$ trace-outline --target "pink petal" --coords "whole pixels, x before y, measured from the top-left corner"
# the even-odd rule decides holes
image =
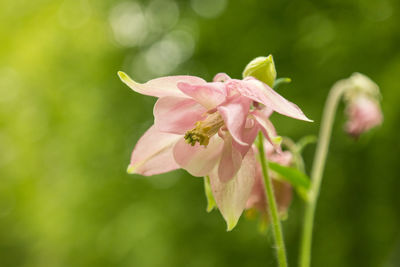
[[[257,162],[256,170],[255,181],[249,198],[246,204],[246,209],[255,208],[262,212],[267,212],[267,201],[265,193],[265,185],[260,164],[258,163]]]
[[[277,93],[267,85],[257,80],[253,79],[249,79],[240,82],[240,86],[237,88],[241,94],[253,100],[263,104],[267,107],[279,113],[293,118],[308,121],[312,121],[307,118],[297,105],[290,102]]]
[[[231,78],[225,73],[219,73],[215,75],[213,79],[214,82],[225,82],[229,80],[231,80]]]
[[[263,112],[259,110],[256,110],[251,113],[254,117],[258,124],[259,124],[262,131],[267,140],[273,145],[276,150],[280,151],[280,140],[277,140],[277,134],[275,128],[270,120],[269,121],[268,113]]]
[[[179,165],[175,162],[172,151],[174,144],[182,137],[179,135],[164,133],[158,131],[155,126],[151,126],[138,141],[132,153],[130,164],[127,171],[132,174],[139,174],[147,176],[158,174],[174,170],[179,168]]]
[[[149,81],[143,84],[138,83],[132,80],[125,72],[119,71],[118,75],[122,81],[132,89],[137,92],[141,94],[153,96],[157,97],[174,96],[185,96],[177,87],[177,83],[184,82],[192,84],[203,84],[207,82],[202,79],[194,76],[170,76],[158,78]]]
[[[227,182],[222,182],[218,177],[218,173],[216,167],[210,174],[210,181],[213,194],[217,205],[222,215],[227,223],[227,230],[229,231],[233,229],[236,225],[245,207],[253,186],[255,177],[256,162],[254,154],[251,149],[244,159],[242,165],[237,174],[234,178]]]
[[[220,157],[223,145],[222,139],[217,136],[211,137],[207,147],[202,146],[197,143],[195,146],[190,146],[192,145],[186,143],[183,137],[178,141],[173,150],[174,157],[176,162],[184,169],[194,176],[207,176],[214,167],[218,161]]]
[[[367,131],[381,124],[383,120],[383,115],[379,103],[367,97],[363,96],[358,96],[349,103],[346,109],[348,120],[346,124],[346,130],[351,136],[358,137],[362,133]]]
[[[223,83],[210,83],[198,85],[186,83],[181,82],[177,86],[185,95],[189,96],[205,107],[205,108],[210,109],[214,108],[225,100],[226,96]]]
[[[244,140],[243,133],[245,127],[247,116],[248,115],[251,102],[250,100],[240,96],[233,97],[228,101],[217,107],[218,111],[223,118],[226,126],[232,136],[238,144],[246,145]]]
[[[195,123],[205,118],[204,114],[208,111],[194,100],[188,98],[182,97],[171,97],[163,97],[159,99],[156,103],[154,107],[153,113],[155,118],[155,125],[160,131],[165,132],[179,134],[183,134],[187,131],[195,127]]]
[[[233,147],[232,142],[232,138],[230,134],[226,133],[224,137],[224,146],[222,152],[221,158],[218,169],[218,176],[221,181],[222,182],[226,182],[230,180],[230,179],[234,177],[240,168],[242,161],[242,156],[240,152],[235,148]]]
[[[255,208],[263,213],[268,213],[268,204],[265,192],[265,185],[263,177],[261,171],[261,166],[257,163],[256,176],[255,181],[249,198],[246,204],[246,209]],[[286,213],[292,199],[292,188],[289,183],[276,179],[272,179],[273,189],[274,187],[274,193],[280,215],[282,215]],[[269,174],[272,175],[272,173]]]
[[[233,146],[239,151],[242,156],[243,157],[244,157],[253,144],[255,139],[256,139],[258,132],[260,128],[259,124],[254,122],[254,119],[248,117],[246,123],[246,125],[243,131],[243,141],[247,144],[245,145],[239,143],[234,140],[232,140]]]

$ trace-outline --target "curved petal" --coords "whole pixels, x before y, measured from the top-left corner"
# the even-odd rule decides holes
[[[246,142],[244,141],[243,132],[245,127],[247,116],[249,112],[251,101],[245,97],[237,96],[232,98],[226,102],[217,107],[218,111],[223,118],[226,126],[232,136],[238,144],[246,145]]]
[[[174,157],[176,162],[184,169],[194,176],[205,176],[209,174],[214,167],[218,161],[220,157],[223,144],[222,139],[215,135],[210,141],[207,147],[203,147],[197,143],[195,146],[190,146],[192,145],[186,143],[183,137],[176,144],[173,150]]]
[[[227,230],[229,231],[233,229],[236,225],[246,205],[246,203],[249,197],[254,183],[255,177],[256,162],[254,154],[251,149],[246,155],[244,159],[241,167],[234,178],[227,182],[222,182],[218,177],[217,169],[216,168],[211,172],[210,177],[211,188],[213,193],[214,198],[219,209],[227,224]]]
[[[138,141],[132,153],[130,165],[128,167],[128,173],[135,174],[140,174],[145,176],[149,176],[166,172],[173,170],[178,169],[179,165],[175,162],[172,151],[174,144],[182,137],[178,135],[159,132],[153,124]]]
[[[233,146],[241,153],[242,157],[244,157],[254,142],[260,129],[259,123],[255,123],[254,119],[248,117],[246,123],[246,125],[243,132],[243,141],[247,144],[245,145],[241,144],[237,142],[234,140],[232,140]]]
[[[296,119],[307,121],[312,121],[307,118],[298,106],[291,102],[290,102],[280,95],[267,85],[255,79],[247,79],[249,80],[242,81],[238,87],[239,92],[243,95],[253,100],[263,104],[267,107],[270,108],[279,113]]]
[[[205,108],[210,109],[214,108],[225,100],[226,96],[223,83],[210,83],[198,85],[181,82],[177,86],[185,95],[189,96],[205,107]]]
[[[259,125],[264,135],[271,145],[278,151],[280,151],[281,137],[277,135],[276,131],[272,123],[269,119],[268,114],[258,110],[256,110],[251,113],[252,114]]]
[[[137,92],[141,94],[158,97],[171,96],[185,96],[177,87],[178,82],[184,82],[192,84],[203,84],[207,82],[202,79],[194,76],[170,76],[158,78],[149,81],[143,84],[138,83],[132,80],[125,72],[119,71],[118,75],[123,82],[132,89]]]
[[[159,130],[163,132],[179,134],[183,134],[187,131],[195,127],[195,123],[205,118],[204,114],[208,111],[194,100],[188,98],[182,97],[177,97],[171,96],[160,98],[155,104],[153,112],[155,120],[155,125]]]
[[[218,176],[222,183],[223,182],[227,182],[233,178],[236,174],[240,168],[242,161],[242,156],[240,152],[232,145],[232,138],[230,134],[226,133],[224,137],[224,146],[222,152],[221,159],[218,168]]]

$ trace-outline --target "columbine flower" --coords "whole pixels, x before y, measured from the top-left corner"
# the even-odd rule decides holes
[[[213,82],[208,83],[202,79],[190,76],[174,76],[155,79],[143,84],[136,83],[123,72],[119,72],[120,79],[136,92],[157,97],[159,98],[154,107],[154,125],[141,137],[132,153],[131,162],[128,168],[128,172],[146,175],[158,174],[176,169],[180,167],[186,170],[194,176],[209,176],[214,196],[221,212],[228,223],[228,229],[232,229],[235,225],[243,210],[253,185],[255,177],[255,158],[251,147],[260,129],[267,139],[273,143],[277,140],[272,134],[272,125],[268,119],[269,115],[273,111],[298,119],[309,121],[298,107],[285,99],[265,84],[251,77],[241,80],[232,79],[226,74],[217,74]]]
[[[345,100],[347,104],[346,111],[348,117],[348,121],[345,128],[350,135],[357,137],[362,133],[367,131],[376,126],[380,125],[383,121],[383,117],[379,102],[381,98],[379,88],[376,83],[375,83],[365,75],[358,73],[354,73],[350,78],[337,82],[336,86],[341,86],[345,88]]]

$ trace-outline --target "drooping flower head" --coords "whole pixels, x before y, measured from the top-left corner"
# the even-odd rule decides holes
[[[127,172],[145,175],[152,175],[170,171],[182,167],[194,176],[206,176],[210,178],[211,189],[218,207],[228,224],[228,229],[233,229],[245,206],[252,189],[256,174],[256,160],[251,147],[260,129],[273,146],[278,144],[269,116],[273,111],[291,117],[302,120],[310,121],[297,106],[283,98],[266,84],[252,77],[248,77],[242,80],[232,79],[224,73],[217,74],[212,82],[207,82],[200,78],[189,76],[174,76],[158,78],[142,84],[133,81],[124,72],[118,72],[120,79],[137,93],[159,97],[154,107],[154,125],[140,138],[133,151]]]
[[[378,102],[371,99],[367,97],[360,96],[351,102],[346,109],[347,114],[349,119],[345,127],[346,131],[352,136],[357,137],[361,134],[381,124],[383,120],[383,116]]]
[[[179,166],[185,169],[195,176],[202,176],[207,175],[216,163],[220,163],[219,178],[224,181],[230,180],[238,170],[242,160],[250,148],[259,130],[264,132],[268,140],[274,141],[270,133],[272,125],[268,119],[269,114],[273,111],[302,120],[308,120],[297,106],[286,100],[266,85],[253,78],[247,78],[243,80],[232,79],[225,74],[217,74],[213,82],[208,83],[198,77],[184,76],[174,76],[155,79],[143,84],[136,83],[125,74],[120,72],[121,79],[134,90],[140,93],[154,96],[159,98],[154,107],[154,124],[150,129],[151,140],[146,140],[146,134],[138,143],[137,148],[144,141],[148,141],[152,144],[145,145],[147,151],[151,150],[149,145],[154,145],[159,148],[170,142],[171,155]],[[159,157],[166,149],[153,155],[144,156],[134,152],[128,172],[149,175],[160,173],[149,170],[156,166],[147,166],[154,156]],[[263,107],[254,107],[253,102],[262,103]],[[154,162],[159,170],[162,162]],[[167,169],[172,169],[172,165],[170,165]]]
[[[341,86],[345,88],[346,113],[348,117],[348,120],[345,127],[346,132],[355,137],[357,137],[361,134],[381,124],[383,120],[383,117],[379,102],[381,98],[379,87],[373,81],[363,74],[355,73],[350,78],[337,82],[336,86]]]

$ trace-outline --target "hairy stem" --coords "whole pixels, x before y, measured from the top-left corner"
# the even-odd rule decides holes
[[[299,267],[310,267],[311,253],[313,226],[316,206],[321,184],[323,172],[327,156],[333,124],[338,104],[345,89],[341,86],[337,86],[332,88],[327,98],[323,114],[317,146],[311,173],[311,188],[309,194],[309,201],[306,205],[303,223],[303,230],[302,235],[300,256]]]
[[[268,211],[270,219],[277,251],[277,255],[278,261],[280,267],[287,267],[287,262],[286,253],[283,235],[281,224],[279,216],[271,179],[268,174],[268,163],[266,159],[265,154],[263,143],[263,136],[261,131],[259,134],[259,142],[258,147],[261,165],[262,167],[262,171],[265,183],[265,192],[267,197],[269,210]]]

